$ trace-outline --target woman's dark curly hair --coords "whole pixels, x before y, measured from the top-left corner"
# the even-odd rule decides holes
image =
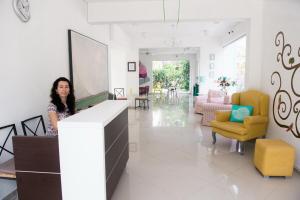
[[[57,111],[60,112],[64,112],[66,108],[65,107],[61,100],[61,99],[57,93],[56,90],[58,87],[59,82],[62,81],[68,82],[70,90],[68,97],[67,95],[67,99],[66,103],[68,107],[69,111],[69,112],[71,115],[75,114],[75,100],[74,91],[73,87],[71,83],[68,79],[64,77],[61,77],[54,81],[54,82],[52,87],[50,96],[51,98],[51,103],[52,103],[57,107]]]

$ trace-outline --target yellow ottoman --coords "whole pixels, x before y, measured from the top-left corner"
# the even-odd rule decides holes
[[[254,163],[257,169],[265,176],[292,176],[295,159],[295,148],[283,141],[278,139],[257,139],[255,144]]]

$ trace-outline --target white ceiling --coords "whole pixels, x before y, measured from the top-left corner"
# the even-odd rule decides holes
[[[158,1],[156,0],[85,0],[83,1],[90,2],[122,2],[137,1]]]
[[[182,48],[178,47],[176,48],[172,47],[174,48],[143,48],[139,50],[140,55],[141,54],[150,55],[160,55],[177,54],[181,54],[185,55],[190,54],[195,54],[199,53],[200,49],[199,47],[188,47]]]
[[[175,22],[164,22],[142,23],[130,23],[118,24],[136,43],[143,44],[141,47],[149,47],[147,48],[142,48],[140,53],[148,55],[171,54],[196,54],[199,52],[200,46],[198,41],[206,41],[210,38],[215,40],[221,41],[227,33],[230,30],[239,23],[242,21],[238,20],[215,20],[213,21],[199,21],[179,22],[178,24]],[[155,42],[156,46],[152,46]]]
[[[133,38],[141,37],[147,39],[156,38],[160,37],[161,38],[173,38],[196,37],[220,37],[224,36],[226,32],[238,24],[240,20],[216,20],[212,21],[196,21],[182,22],[176,23],[166,22],[140,23],[133,23],[119,24],[123,30]]]
[[[234,28],[237,24],[242,22],[242,20],[214,20],[192,21],[179,21],[179,23],[175,22],[164,22],[162,18],[162,22],[142,22],[120,23],[118,24],[128,35],[131,38],[137,43],[141,44],[141,47],[147,47],[156,48],[151,50],[155,52],[160,52],[164,54],[176,52],[174,54],[184,53],[185,55],[188,51],[191,53],[195,53],[199,51],[199,45],[196,44],[200,41],[205,41],[209,38],[212,38],[220,40],[226,35],[228,31]],[[87,2],[118,2],[141,1],[154,1],[152,0],[84,0]],[[172,47],[172,49],[161,49],[161,47]],[[145,52],[149,52],[149,48],[144,51],[142,49],[141,53]],[[182,47],[177,49],[173,47]],[[196,49],[190,48],[192,47],[196,47]],[[193,41],[195,41],[195,45]]]

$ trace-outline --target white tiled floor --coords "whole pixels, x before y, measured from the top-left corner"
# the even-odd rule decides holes
[[[5,198],[8,195],[14,191],[15,191],[17,186],[16,185],[16,181],[14,180],[4,179],[0,179],[0,198],[1,200]]]
[[[300,200],[300,174],[295,172],[292,178],[263,178],[254,167],[252,162],[253,150],[254,144],[247,143],[245,155],[242,156],[235,152],[235,142],[217,135],[217,142],[215,146],[211,145],[212,140],[210,128],[206,127],[201,127],[199,122],[201,118],[199,114],[194,114],[192,106],[192,97],[182,96],[177,99],[155,99],[151,106],[150,110],[129,110],[129,123],[130,157],[125,171],[113,196],[112,200],[216,200],[233,200],[237,199],[250,200]]]

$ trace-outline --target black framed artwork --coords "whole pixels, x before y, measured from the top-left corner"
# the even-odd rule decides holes
[[[128,71],[136,71],[136,62],[128,62]]]

